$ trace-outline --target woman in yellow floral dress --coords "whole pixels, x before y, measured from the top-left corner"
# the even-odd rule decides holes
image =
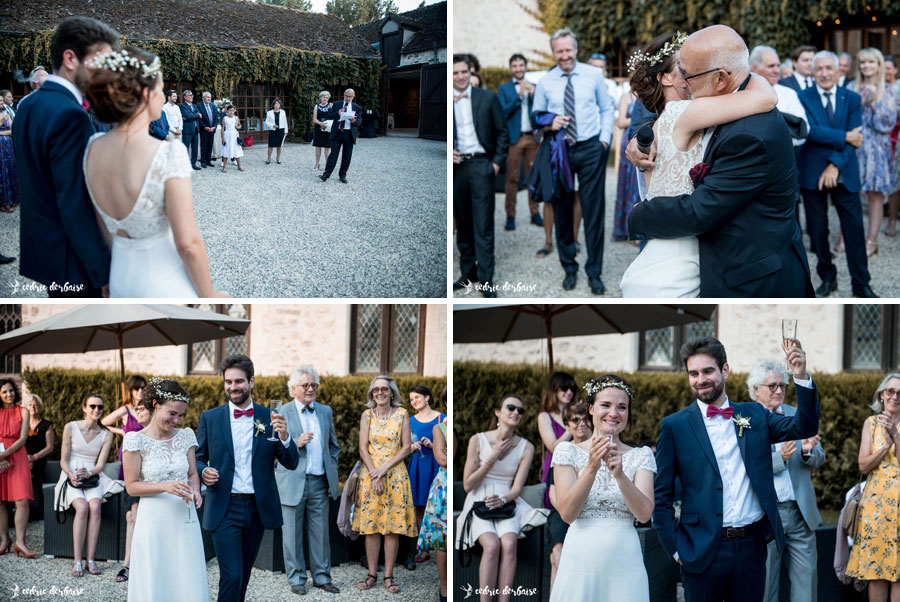
[[[846,575],[869,581],[869,602],[887,602],[890,593],[892,599],[896,599],[899,592],[890,590],[900,588],[897,582],[900,578],[900,534],[898,530],[900,487],[900,461],[898,461],[896,444],[900,441],[900,433],[897,428],[900,417],[900,374],[890,374],[882,382],[875,393],[871,407],[880,414],[868,417],[862,430],[862,439],[859,455],[859,468],[868,477],[860,503],[857,527],[857,536],[852,547],[846,571]]]
[[[401,591],[393,576],[400,535],[417,537],[417,529],[409,476],[403,461],[410,453],[411,436],[408,412],[402,408],[402,399],[395,383],[389,376],[379,376],[371,381],[367,394],[367,409],[360,418],[359,449],[363,466],[360,473],[357,498],[352,523],[352,529],[366,536],[365,544],[368,566],[368,576],[356,585],[360,589],[371,589],[377,582],[377,565],[381,544],[381,536],[384,536],[385,561],[384,586],[391,594]]]

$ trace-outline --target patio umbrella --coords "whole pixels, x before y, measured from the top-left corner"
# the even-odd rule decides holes
[[[710,319],[717,305],[677,304],[658,305],[644,304],[533,304],[503,305],[462,304],[454,306],[453,343],[484,343],[547,338],[550,372],[554,366],[552,340],[554,336],[559,337],[623,333],[654,329]]]
[[[0,354],[74,353],[118,349],[120,362],[120,389],[124,398],[125,375],[124,349],[168,345],[179,345],[243,335],[251,324],[249,320],[179,305],[155,304],[104,304],[83,305],[22,327],[0,336]]]

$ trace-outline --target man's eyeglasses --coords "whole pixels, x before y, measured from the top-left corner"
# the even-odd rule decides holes
[[[513,404],[507,404],[506,409],[511,412],[517,412],[521,415],[524,415],[525,411],[524,407],[517,406]]]
[[[786,391],[788,385],[785,383],[771,383],[767,384],[760,385],[768,388],[771,393],[775,393],[777,390]]]
[[[883,396],[884,398],[895,397],[900,397],[900,390],[889,388],[890,389],[885,389],[883,392]]]
[[[684,71],[679,62],[678,69],[680,74],[685,81],[720,70],[725,70],[721,68],[716,68],[708,70],[698,74],[693,75],[689,75]],[[731,72],[725,71],[730,77]]]
[[[311,388],[315,390],[319,387],[319,383],[300,383],[299,385],[303,390],[307,390]]]

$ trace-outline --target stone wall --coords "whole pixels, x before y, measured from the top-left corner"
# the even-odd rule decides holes
[[[457,53],[471,53],[477,56],[482,67],[506,67],[510,56],[515,53],[522,53],[530,62],[541,58],[535,51],[549,52],[549,36],[540,30],[541,23],[524,11],[520,4],[537,11],[537,0],[495,0],[491,2],[480,0],[453,0],[453,51]]]

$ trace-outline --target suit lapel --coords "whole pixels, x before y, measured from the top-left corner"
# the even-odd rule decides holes
[[[719,124],[721,125],[716,126],[705,150],[702,161],[708,163],[709,163],[708,159],[710,155],[712,147],[716,141],[718,135],[721,128],[723,124]],[[749,74],[748,76],[739,87],[738,90],[744,90],[748,84],[750,80]]]
[[[259,437],[261,435],[256,435],[255,424],[256,420],[260,420],[264,425],[268,426],[268,417],[264,422],[262,418],[262,413],[263,407],[253,402],[254,416],[253,415],[254,429],[252,441],[251,465],[256,453]],[[263,436],[269,436],[264,433],[263,432]]]
[[[718,464],[710,442],[708,433],[706,429],[704,421],[699,408],[695,400],[688,410],[688,420],[692,430],[702,450],[708,459],[717,474],[721,478],[719,471]]]
[[[229,410],[230,406],[227,402],[221,409],[220,416],[220,424],[222,432],[222,435],[227,444],[226,447],[231,454],[233,463],[235,463],[236,459],[230,421]]]
[[[327,450],[329,430],[325,422],[324,412],[320,411],[321,406],[317,401],[316,403],[317,408],[315,413],[320,429],[319,438],[323,453],[323,468],[325,464],[325,458]]]
[[[740,429],[737,424],[732,421],[737,439],[741,456],[749,479],[750,477],[750,471],[747,462],[746,445],[746,441],[745,437],[747,432],[743,433],[744,437],[740,435]],[[737,416],[737,408],[735,408],[735,416]]]

